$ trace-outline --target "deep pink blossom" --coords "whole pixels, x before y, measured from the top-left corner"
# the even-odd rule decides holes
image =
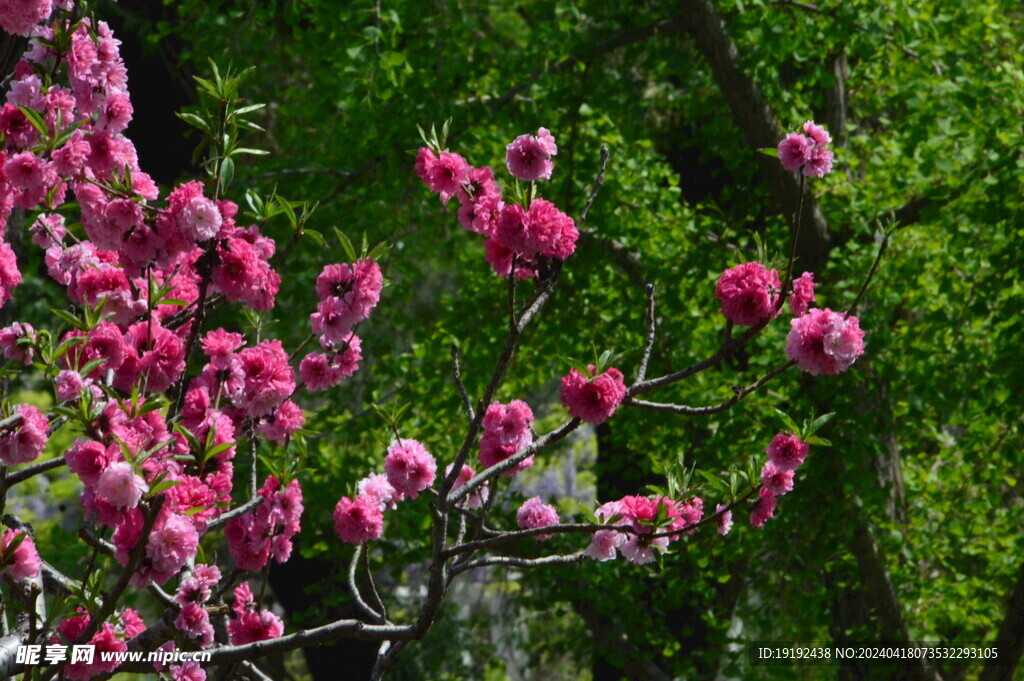
[[[173,681],[207,681],[207,674],[197,661],[187,661],[179,665],[170,665],[169,670]]]
[[[35,331],[31,324],[19,322],[14,323],[0,330],[0,349],[6,359],[19,362],[27,366],[31,363],[34,353],[32,346],[19,341],[23,339],[35,340]]]
[[[804,316],[793,318],[787,340],[786,352],[789,358],[797,361],[798,368],[813,375],[834,375],[847,370],[864,351],[864,332],[859,328],[859,318],[825,309],[810,309]]]
[[[12,290],[22,282],[22,276],[17,266],[16,256],[10,245],[5,241],[0,238],[0,307],[6,304],[12,297]]]
[[[305,422],[303,411],[299,406],[290,400],[285,400],[273,413],[261,419],[257,426],[257,434],[266,439],[283,446],[295,431],[302,427]]]
[[[200,539],[193,524],[187,517],[169,513],[161,515],[149,536],[145,555],[151,565],[150,578],[159,584],[163,583],[184,566],[186,562],[195,556]]]
[[[779,277],[775,269],[768,270],[764,265],[756,262],[748,262],[727,270],[720,277],[716,286],[716,297],[721,300],[723,314],[729,321],[741,326],[753,326],[765,320],[773,318],[778,314],[776,308],[781,288]]]
[[[342,497],[336,506],[333,515],[335,531],[341,539],[347,543],[359,544],[381,538],[383,528],[383,514],[379,501],[375,498],[368,495],[359,495],[354,500],[347,497]]]
[[[95,486],[98,482],[101,475],[111,463],[115,461],[119,454],[119,448],[115,443],[108,446],[93,440],[78,440],[66,451],[65,456],[69,469],[78,476],[86,486]]]
[[[0,538],[0,556],[3,560],[0,564],[0,573],[7,571],[12,579],[19,581],[37,577],[39,575],[42,562],[38,554],[33,538],[21,530],[6,530]],[[10,547],[17,537],[22,537],[20,543],[12,551]]]
[[[518,526],[523,529],[533,529],[557,525],[559,521],[559,517],[555,508],[548,504],[543,503],[538,495],[525,501],[517,511],[516,516]],[[543,541],[551,538],[553,534],[540,534],[534,536],[538,540]]]
[[[459,192],[461,186],[468,181],[471,168],[463,157],[455,153],[443,151],[432,161],[429,156],[423,155],[423,177],[431,191],[439,194],[442,202],[446,204],[454,196]],[[417,158],[417,170],[420,166],[420,158]]]
[[[771,443],[767,446],[766,451],[769,460],[777,468],[781,470],[795,470],[804,462],[809,450],[809,444],[801,440],[792,433],[777,433]]]
[[[388,480],[397,492],[403,497],[414,499],[434,482],[436,471],[436,460],[419,441],[403,437],[392,442],[385,459],[385,469]]]
[[[833,163],[833,153],[828,147],[832,140],[828,132],[822,127],[811,121],[806,121],[802,127],[803,133],[790,133],[778,144],[778,155],[783,168],[789,171],[800,171],[807,177],[822,177],[831,171]]]
[[[201,647],[206,647],[213,643],[214,637],[214,630],[207,612],[203,606],[195,602],[186,602],[181,608],[174,624],[175,628],[190,638],[197,641]]]
[[[776,495],[766,488],[762,486],[755,507],[750,516],[750,524],[755,527],[762,527],[766,521],[773,518],[777,503]]]
[[[533,442],[532,427],[534,416],[529,406],[521,400],[514,400],[506,405],[496,402],[489,405],[482,421],[483,433],[479,443],[479,460],[484,467],[490,467],[506,459],[527,447]],[[531,455],[504,474],[511,475],[532,466],[534,461]]]
[[[228,629],[232,645],[239,645],[280,637],[283,633],[283,621],[268,610],[256,610],[256,606],[251,589],[246,581],[234,589],[235,601],[232,605],[232,609],[237,617],[228,624]]]
[[[242,390],[234,400],[235,405],[245,411],[248,416],[262,416],[270,413],[293,393],[295,386],[294,373],[289,364],[287,354],[279,340],[263,340],[259,345],[241,350],[238,354],[244,379]]]
[[[595,425],[599,425],[612,415],[625,397],[626,390],[622,373],[614,368],[609,368],[602,374],[595,376],[596,366],[589,365],[588,370],[592,377],[588,377],[573,367],[569,374],[561,379],[561,401],[572,416]]]
[[[782,468],[770,461],[765,463],[761,473],[761,479],[765,488],[775,495],[781,495],[785,494],[793,489],[794,470]]]
[[[789,303],[792,313],[798,317],[804,314],[807,310],[810,303],[815,301],[815,297],[814,290],[816,285],[813,276],[812,272],[804,272],[801,276],[793,280],[792,285],[792,292],[789,299]]]
[[[540,128],[536,136],[528,134],[519,136],[506,147],[506,165],[510,174],[521,180],[527,181],[546,180],[550,179],[552,170],[552,157],[558,153],[554,138],[546,128]]]

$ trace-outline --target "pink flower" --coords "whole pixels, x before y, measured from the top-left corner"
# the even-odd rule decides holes
[[[776,495],[781,495],[785,494],[793,489],[794,470],[781,468],[770,461],[765,463],[761,473],[761,479],[765,489]]]
[[[517,511],[516,517],[518,526],[523,529],[533,529],[557,525],[560,520],[556,510],[553,506],[543,503],[538,495],[525,501]],[[535,536],[536,540],[543,541],[551,538],[553,534],[540,534]]]
[[[212,594],[212,587],[216,585],[222,577],[219,568],[214,565],[198,564],[192,570],[191,574],[182,581],[177,592],[174,597],[174,601],[180,606],[184,606],[188,603],[204,603],[210,599]]]
[[[382,511],[389,509],[393,509],[397,507],[396,501],[401,497],[398,493],[387,480],[385,475],[375,473],[370,475],[357,483],[357,491],[360,498],[365,497],[374,500],[379,506]]]
[[[267,310],[273,307],[275,297],[280,287],[280,276],[272,269],[259,248],[236,231],[235,236],[225,239],[217,249],[219,264],[214,267],[211,279],[217,289],[233,302],[241,302],[257,310]]]
[[[36,407],[23,404],[15,407],[15,411],[22,416],[22,420],[10,430],[0,436],[0,459],[8,466],[32,462],[41,454],[46,445],[49,435],[49,424],[46,416]]]
[[[165,391],[180,378],[185,368],[184,344],[181,338],[171,330],[165,328],[155,320],[138,322],[130,327],[124,336],[126,355],[122,364],[115,372],[115,387],[129,393],[134,385],[149,394]]]
[[[813,143],[809,138],[802,134],[796,133],[790,133],[778,144],[778,155],[783,168],[788,171],[800,170],[811,158]]]
[[[727,535],[733,526],[732,511],[727,509],[727,506],[723,504],[717,504],[715,513],[718,514],[717,525],[718,533],[722,536]]]
[[[33,327],[27,323],[16,322],[0,330],[0,347],[5,358],[12,361],[17,361],[27,366],[31,363],[34,351],[31,345],[18,342],[24,339],[35,340],[35,332]]]
[[[625,397],[626,391],[622,373],[614,368],[610,368],[600,375],[589,378],[574,368],[561,381],[561,401],[572,416],[595,425],[599,425],[612,415]],[[588,371],[593,375],[597,367],[589,364]]]
[[[501,462],[530,445],[533,441],[531,426],[534,418],[532,411],[526,403],[520,400],[514,400],[506,406],[494,401],[488,408],[481,423],[484,431],[479,443],[479,460],[484,467],[489,467]],[[533,465],[533,457],[529,456],[504,474],[510,476]]]
[[[77,399],[80,395],[85,384],[80,374],[76,371],[62,370],[55,379],[55,389],[57,400],[63,402]]]
[[[111,463],[103,472],[98,479],[96,491],[98,497],[116,508],[125,509],[137,507],[144,493],[148,491],[149,487],[141,477],[136,474],[131,464],[122,461]]]
[[[436,462],[421,443],[415,440],[405,438],[394,440],[389,447],[385,462],[385,468],[388,481],[401,496],[416,499],[419,493],[427,488],[434,482],[436,471]]]
[[[597,561],[605,561],[614,559],[617,554],[617,549],[622,545],[625,540],[624,533],[614,530],[599,530],[594,533],[590,543],[583,554]]]
[[[552,172],[552,157],[558,153],[554,138],[546,128],[540,128],[537,135],[521,135],[511,142],[506,148],[506,164],[509,172],[515,177],[523,181],[549,180]]]
[[[283,446],[293,433],[299,429],[305,422],[303,411],[299,406],[290,400],[287,400],[279,406],[273,415],[262,418],[256,428],[258,434],[268,440]]]
[[[77,440],[65,454],[66,461],[70,470],[77,475],[88,488],[97,485],[102,472],[119,456],[119,449],[117,445],[104,446],[102,443],[90,440]]]
[[[22,276],[17,267],[16,257],[13,250],[6,241],[0,240],[0,307],[6,304],[12,297],[12,290],[22,282]]]
[[[463,157],[455,153],[443,151],[432,163],[424,157],[425,180],[431,191],[439,194],[442,201],[445,204],[460,191],[460,186],[468,182],[471,168]]]
[[[539,255],[564,260],[573,253],[579,234],[572,219],[559,210],[550,202],[543,199],[534,199],[527,212],[519,204],[504,205],[495,224],[495,235],[504,246],[529,258]]]
[[[762,487],[759,494],[759,498],[756,503],[754,511],[750,514],[750,524],[755,527],[762,527],[766,521],[773,518],[777,503],[776,497],[771,491],[764,487]]]
[[[833,163],[833,152],[827,149],[832,140],[828,132],[822,127],[811,121],[806,121],[803,126],[803,134],[797,133],[790,133],[778,144],[778,156],[785,170],[790,171],[802,171],[806,177],[822,177],[831,171]]]
[[[280,637],[283,632],[283,621],[268,610],[256,611],[253,595],[247,582],[244,582],[234,590],[235,600],[232,608],[237,618],[229,623],[228,628],[232,645],[243,645],[247,643]]]
[[[29,36],[32,32],[36,25],[49,19],[53,5],[52,0],[21,0],[13,1],[9,0],[0,4],[0,27],[12,34],[24,36]]]
[[[253,511],[230,520],[225,529],[230,551],[234,558],[238,569],[249,570],[261,570],[272,556],[278,562],[285,562],[290,555],[292,547],[291,540],[300,528],[300,521],[303,510],[301,488],[297,479],[282,487],[278,478],[272,475],[268,477],[259,492],[265,501]]]
[[[209,615],[203,606],[195,602],[187,602],[182,606],[174,624],[175,628],[185,634],[190,638],[199,642],[203,648],[213,643],[214,636],[214,630],[209,618]]]
[[[860,329],[858,317],[852,316],[848,317],[825,308],[811,310],[802,316],[791,320],[791,330],[787,338],[786,352],[790,359],[796,360],[798,368],[813,375],[834,375],[847,370],[864,351],[864,332]]]
[[[810,303],[815,301],[815,297],[814,290],[816,285],[811,272],[804,272],[801,276],[793,280],[792,285],[792,293],[789,299],[789,303],[791,310],[795,316],[799,317],[805,313]]]
[[[478,509],[483,507],[489,496],[489,490],[487,482],[477,487],[464,499],[467,508],[472,509]],[[474,471],[469,465],[463,465],[452,487],[451,492],[457,490],[470,481],[474,476]],[[453,464],[449,464],[445,470],[445,478],[451,471]]]
[[[187,661],[180,665],[171,665],[169,668],[173,681],[207,681],[207,675],[198,662],[192,661]]]
[[[642,565],[650,563],[654,561],[656,556],[655,549],[662,551],[667,549],[669,542],[669,537],[649,538],[643,535],[631,535],[624,541],[620,547],[622,554],[632,563],[636,565]]]
[[[201,346],[204,352],[216,368],[222,370],[228,368],[230,360],[234,353],[245,345],[244,337],[239,333],[227,332],[224,328],[209,331],[201,341]]]
[[[168,513],[163,521],[158,520],[148,538],[146,555],[152,566],[151,578],[156,582],[161,584],[183,567],[188,560],[195,556],[199,542],[199,538],[193,523],[186,517]]]
[[[793,434],[777,433],[766,449],[769,460],[779,470],[795,470],[804,462],[809,450],[809,444],[802,441]]]
[[[0,572],[8,569],[12,579],[19,581],[37,577],[42,563],[32,537],[23,531],[17,530],[6,530],[0,538]],[[20,543],[11,551],[11,545],[19,537],[21,537]]]
[[[294,392],[295,387],[294,374],[288,362],[288,357],[280,340],[263,340],[257,347],[243,349],[238,355],[244,379],[242,390],[233,400],[235,405],[245,411],[249,417],[262,416],[270,413]]]
[[[381,538],[383,528],[383,514],[379,501],[368,495],[360,495],[354,500],[345,497],[341,498],[335,508],[333,515],[335,531],[341,539],[347,543],[359,544]]]
[[[753,326],[763,321],[777,316],[778,312],[775,308],[782,287],[776,269],[769,270],[758,262],[749,262],[727,270],[722,274],[717,283],[715,296],[721,300],[723,314],[729,321],[741,326]]]

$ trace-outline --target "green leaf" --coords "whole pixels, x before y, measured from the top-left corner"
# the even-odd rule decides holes
[[[792,418],[788,414],[776,408],[774,410],[788,430],[792,431],[794,433],[799,433],[800,429]]]
[[[176,480],[163,480],[151,488],[150,493],[151,496],[155,496],[164,491],[178,485],[182,484],[182,481]]]
[[[221,192],[224,192],[233,180],[235,172],[235,165],[233,159],[229,156],[221,160],[220,175],[220,184]]]
[[[341,230],[334,226],[335,233],[346,255],[350,262],[355,262],[358,258],[358,257],[352,243],[346,235]]]
[[[320,232],[308,228],[303,229],[303,233],[307,235],[321,248],[325,248],[327,244],[325,239]]]
[[[209,135],[212,135],[212,131],[208,122],[200,116],[194,113],[186,112],[175,112],[177,117],[190,125],[204,132]]]
[[[43,119],[38,112],[30,108],[18,105],[18,108],[26,117],[29,121],[43,137],[49,137],[49,132]]]

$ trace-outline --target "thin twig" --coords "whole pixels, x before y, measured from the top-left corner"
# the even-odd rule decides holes
[[[647,295],[647,330],[644,347],[637,372],[635,383],[642,383],[645,377],[655,338],[656,329],[655,324],[655,288],[653,284],[648,283],[645,287],[645,291]]]
[[[628,397],[624,404],[646,410],[674,413],[684,415],[707,415],[720,413],[726,411],[745,397],[758,389],[773,378],[781,374],[796,364],[795,360],[790,360],[767,374],[753,383],[745,387],[734,386],[734,395],[730,399],[718,404],[696,407],[684,405],[651,402]]]
[[[456,386],[462,398],[464,407],[471,422],[475,417],[475,415],[471,400],[461,379],[461,375],[459,357],[459,350],[456,344],[452,342],[451,349],[453,378]]]

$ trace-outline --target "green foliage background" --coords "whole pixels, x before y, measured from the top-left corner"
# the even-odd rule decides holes
[[[832,123],[838,147],[836,173],[811,185],[836,241],[819,286],[819,305],[842,309],[851,302],[876,250],[877,219],[913,200],[920,210],[898,234],[860,313],[868,350],[847,375],[820,379],[790,373],[724,415],[687,419],[630,410],[551,453],[527,479],[603,501],[659,481],[658,467],[681,452],[688,463],[713,472],[758,456],[779,426],[772,405],[801,417],[827,409],[838,413],[823,433],[835,446],[815,449],[775,519],[758,531],[741,514],[727,539],[706,531],[680,542],[656,570],[619,562],[525,575],[493,573],[449,606],[434,632],[407,652],[393,676],[402,679],[605,679],[637,659],[651,660],[670,678],[819,678],[820,669],[750,668],[744,643],[751,640],[881,639],[877,605],[850,545],[853,527],[867,526],[894,588],[912,640],[977,641],[993,639],[1024,557],[1020,430],[1022,65],[1018,3],[1000,0],[819,1],[816,13],[785,2],[720,0],[715,3],[740,51],[742,63],[788,130],[809,118]],[[533,406],[541,433],[564,417],[555,389],[569,357],[588,359],[609,347],[621,353],[616,363],[631,377],[643,342],[644,282],[657,286],[659,331],[649,376],[690,364],[717,349],[723,329],[712,288],[721,270],[755,256],[755,233],[781,258],[788,249],[788,229],[693,39],[673,25],[681,6],[674,2],[391,0],[386,2],[171,0],[101,7],[146,41],[180,79],[208,72],[207,59],[254,68],[243,91],[269,105],[260,119],[268,134],[251,142],[273,153],[238,164],[229,197],[243,204],[242,188],[320,203],[309,224],[327,239],[303,238],[289,256],[270,332],[294,348],[306,336],[315,298],[312,282],[324,263],[345,259],[331,229],[394,246],[384,268],[389,285],[363,335],[363,370],[341,387],[305,402],[316,438],[302,464],[307,502],[302,553],[341,564],[352,550],[335,540],[327,511],[366,471],[380,468],[388,432],[371,406],[411,405],[400,426],[441,458],[452,457],[466,425],[450,377],[449,344],[458,341],[469,394],[480,395],[503,338],[505,287],[483,260],[482,240],[464,230],[414,176],[409,151],[420,144],[416,127],[452,119],[451,149],[503,176],[504,145],[517,135],[547,126],[560,143],[554,175],[540,192],[576,215],[595,175],[600,145],[611,149],[608,177],[587,221],[594,233],[582,239],[547,313],[528,331],[498,400],[525,399]],[[780,319],[741,360],[657,394],[659,401],[703,404],[719,401],[781,360],[787,323]],[[416,585],[410,566],[425,560],[427,499],[392,514],[374,561],[396,586]],[[315,585],[325,604],[346,600],[340,579]],[[902,475],[902,494],[879,475],[894,456]],[[560,538],[524,553],[579,549],[579,539]],[[516,495],[496,522],[510,528]],[[282,245],[290,237],[283,221],[271,233]],[[293,612],[291,623],[311,622],[317,614]],[[570,455],[581,469],[567,478]]]

